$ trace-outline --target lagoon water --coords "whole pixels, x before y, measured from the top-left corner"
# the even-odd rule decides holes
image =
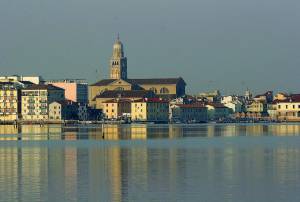
[[[120,201],[186,201],[247,201],[252,202],[300,201],[300,124],[212,124],[190,125],[140,125],[105,125],[104,130],[100,125],[72,126],[61,127],[60,125],[40,126],[25,125],[19,128],[12,126],[0,126],[0,201]]]

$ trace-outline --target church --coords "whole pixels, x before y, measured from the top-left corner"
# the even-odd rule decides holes
[[[112,56],[110,60],[110,78],[101,80],[89,86],[89,102],[92,107],[101,109],[102,107],[97,104],[97,99],[101,99],[102,94],[112,94],[116,95],[118,93],[126,98],[126,94],[149,94],[150,91],[157,96],[160,97],[169,99],[179,97],[185,95],[185,88],[186,84],[184,80],[180,77],[176,78],[148,78],[144,79],[142,78],[136,79],[128,78],[127,73],[127,58],[125,57],[123,45],[118,36],[116,41],[113,46],[113,51]],[[108,93],[105,91],[115,91],[112,93]]]

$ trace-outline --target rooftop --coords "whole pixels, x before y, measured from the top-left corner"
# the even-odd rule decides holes
[[[181,81],[185,83],[183,79],[180,77],[176,78],[159,78],[141,79],[130,79],[124,80],[132,84],[144,85],[147,84],[176,84]],[[90,85],[93,86],[103,86],[108,85],[113,82],[117,80],[118,79],[104,79]]]
[[[130,90],[118,91],[112,90],[109,90],[105,91],[99,95],[98,95],[92,100],[96,100],[98,98],[139,98],[150,97],[154,97],[155,95],[152,91],[146,90]]]
[[[33,85],[26,87],[28,88],[22,89],[25,90],[64,90],[64,89],[54,86],[50,84],[48,85],[43,84],[39,84],[37,85]]]

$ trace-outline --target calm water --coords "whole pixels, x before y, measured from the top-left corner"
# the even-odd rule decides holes
[[[263,201],[300,201],[300,125],[292,124],[218,125],[207,125],[126,125],[118,126],[106,125],[102,132],[101,126],[70,126],[62,128],[58,126],[24,126],[18,129],[11,126],[0,126],[0,201],[131,201],[238,201]]]

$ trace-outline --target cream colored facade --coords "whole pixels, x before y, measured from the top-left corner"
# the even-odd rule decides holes
[[[56,102],[53,102],[49,104],[49,120],[55,120],[59,121],[62,120],[62,105],[60,103]]]
[[[278,120],[285,121],[300,121],[300,101],[298,102],[280,102],[276,104],[277,118]]]
[[[20,105],[19,104],[20,91],[12,84],[5,85],[1,85],[1,82],[0,85],[0,121],[5,121],[3,122],[9,121],[9,122],[18,120],[19,116]]]
[[[22,119],[24,120],[31,121],[44,120],[48,120],[49,118],[49,104],[52,102],[57,101],[61,101],[65,99],[64,92],[64,90],[60,88],[55,87],[51,85],[35,85],[26,89],[22,89],[22,100],[21,104],[22,108]]]
[[[132,102],[131,105],[131,120],[134,121],[141,121],[160,122],[168,122],[169,114],[169,103],[165,101],[158,99],[153,98],[155,99],[144,99]]]
[[[103,111],[104,115],[105,113],[105,118],[110,119],[115,119],[120,118],[123,116],[129,115],[131,111],[131,101],[129,100],[120,100],[116,99],[114,100],[109,100],[103,103],[104,106]]]

